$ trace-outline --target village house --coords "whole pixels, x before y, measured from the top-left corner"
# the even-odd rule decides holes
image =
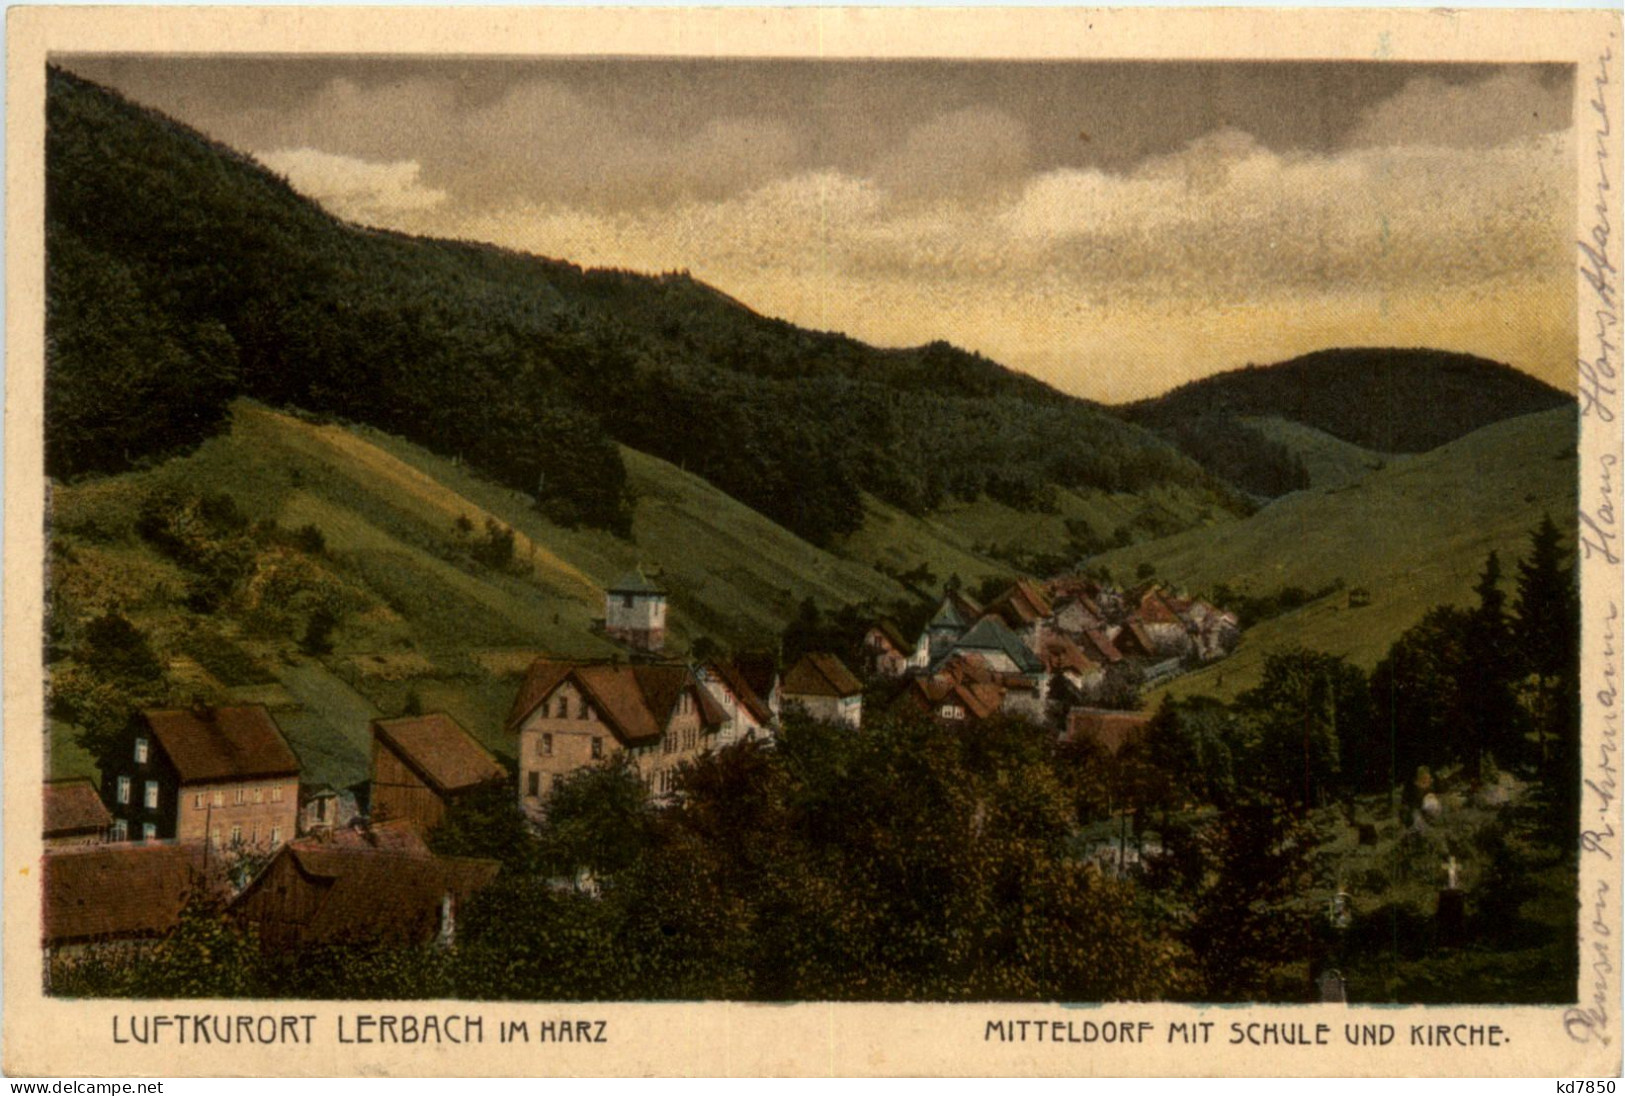
[[[43,836],[45,849],[84,845],[97,845],[106,843],[113,820],[94,785],[88,778],[46,782],[43,791]]]
[[[995,615],[1029,650],[1036,651],[1046,624],[1053,616],[1054,610],[1047,595],[1037,584],[1027,579],[1018,579],[1003,595],[988,606],[982,620]]]
[[[948,657],[979,655],[993,672],[1043,676],[1044,666],[1038,655],[996,615],[989,613],[955,641],[948,652]]]
[[[798,705],[811,717],[819,721],[856,728],[860,727],[862,715],[862,684],[835,655],[827,653],[806,653],[784,674],[783,691],[785,702]]]
[[[404,819],[427,834],[439,824],[451,806],[476,791],[509,782],[508,770],[448,714],[437,713],[373,721],[372,726],[372,761],[369,812],[374,820]]]
[[[1089,657],[1078,643],[1063,633],[1048,633],[1041,642],[1039,655],[1048,674],[1062,678],[1076,696],[1085,698],[1098,696],[1105,684],[1106,676],[1105,666]]]
[[[1075,639],[1092,630],[1099,630],[1108,626],[1103,609],[1089,596],[1081,593],[1056,600],[1054,614],[1050,622],[1051,630]]]
[[[945,593],[936,611],[928,622],[916,646],[916,650],[923,646],[926,651],[927,666],[939,661],[982,613],[980,606],[967,596],[956,590],[951,590]]]
[[[989,719],[1000,712],[1005,690],[992,680],[978,681],[962,672],[961,663],[954,662],[936,674],[912,678],[894,703],[894,707],[925,713],[940,723],[955,725]]]
[[[214,708],[200,703],[186,709],[141,711],[124,740],[121,765],[104,775],[103,798],[113,817],[113,840],[150,840],[210,841],[214,848],[271,849],[296,836],[300,762],[264,706]]]
[[[640,651],[657,652],[664,647],[666,628],[667,604],[666,591],[646,576],[641,569],[634,569],[619,578],[606,589],[605,631],[608,636]]]
[[[231,914],[240,926],[253,930],[265,951],[293,950],[317,944],[367,944],[420,945],[432,942],[447,946],[454,942],[457,919],[466,902],[495,879],[501,867],[497,861],[446,857],[302,839],[281,849],[232,904]]]
[[[716,748],[722,748],[741,741],[768,741],[773,738],[777,724],[777,715],[766,700],[760,697],[737,662],[730,660],[713,660],[699,666],[696,671],[698,679],[727,715],[727,723],[717,735]]]
[[[719,733],[730,723],[729,715],[687,667],[674,664],[631,664],[542,659],[536,660],[529,669],[504,727],[515,738],[519,761],[519,800],[522,808],[535,814],[558,781],[575,771],[626,752],[652,793],[662,797],[674,791],[677,766],[717,746]]]
[[[869,629],[862,640],[867,670],[873,676],[895,678],[926,668],[929,662],[929,640],[923,636],[914,644],[909,643],[892,620],[882,619]]]
[[[49,848],[42,859],[42,943],[45,950],[45,978],[48,987],[54,972],[94,949],[139,950],[163,939],[176,927],[188,898],[218,890],[208,882],[207,848],[201,844],[136,844],[126,843]]]
[[[1134,615],[1155,655],[1162,659],[1187,657],[1195,652],[1188,624],[1173,607],[1158,588],[1152,587],[1144,592],[1137,605]]]
[[[301,785],[299,834],[303,835],[320,833],[349,826],[360,814],[356,794],[348,790],[335,789],[326,783]]]

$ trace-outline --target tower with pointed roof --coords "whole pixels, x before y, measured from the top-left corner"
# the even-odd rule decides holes
[[[666,592],[637,568],[623,575],[607,588],[605,630],[610,637],[639,650],[654,652],[663,648],[666,628]]]

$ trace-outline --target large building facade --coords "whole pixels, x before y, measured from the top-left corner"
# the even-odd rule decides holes
[[[539,659],[531,665],[506,725],[514,737],[519,763],[519,803],[531,814],[540,811],[553,788],[570,773],[626,753],[653,796],[671,794],[679,764],[719,745],[719,733],[730,724],[729,716],[687,666],[672,664],[627,664]]]
[[[154,840],[209,841],[215,848],[274,848],[297,835],[300,763],[267,710],[260,706],[215,708],[199,704],[187,709],[142,711],[126,735],[122,765],[104,774],[103,798],[112,816],[112,840],[150,841]]]

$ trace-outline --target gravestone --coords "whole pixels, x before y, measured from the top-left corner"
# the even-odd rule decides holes
[[[1437,942],[1442,946],[1452,947],[1460,944],[1465,936],[1465,910],[1464,893],[1459,887],[1457,862],[1453,856],[1446,863],[1447,886],[1439,892],[1436,913]]]

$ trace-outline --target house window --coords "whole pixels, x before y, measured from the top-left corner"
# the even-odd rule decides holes
[[[553,752],[553,737],[551,733],[545,733],[541,735],[539,743],[539,751],[541,756],[551,756]]]
[[[215,790],[212,794],[213,807],[222,807],[224,804],[224,794],[223,790]]]
[[[949,704],[942,707],[941,712],[941,716],[946,719],[955,720],[964,718],[964,713],[963,709],[956,705]]]
[[[146,764],[148,760],[148,739],[144,737],[139,737],[135,739],[134,754],[134,759],[137,764]]]
[[[149,810],[157,810],[159,805],[159,784],[155,781],[146,781],[144,787],[144,807]]]
[[[142,827],[142,838],[143,842],[156,840],[157,836],[157,832],[155,824],[151,823],[144,823]]]
[[[271,828],[270,841],[272,846],[275,847],[281,844],[281,826],[274,826]]]
[[[199,792],[194,794],[194,809],[201,810],[205,808],[205,797],[203,793]]]
[[[271,801],[274,803],[283,801],[283,789],[279,786],[274,786],[271,790]]]
[[[128,839],[128,824],[124,819],[119,819],[114,822],[112,829],[112,839],[115,841],[124,841]]]
[[[120,804],[128,804],[130,800],[131,788],[131,779],[127,776],[118,776],[117,781],[116,801]]]
[[[264,788],[255,788],[253,794],[253,799],[254,803],[259,804],[263,803],[264,799]]]
[[[675,740],[673,734],[662,735],[662,753],[669,754],[673,752],[675,748]]]
[[[234,847],[242,843],[243,833],[241,824],[232,825],[231,834],[231,842]]]
[[[586,720],[591,718],[591,710],[589,705],[584,696],[580,702],[578,714],[578,718],[582,720]]]
[[[692,709],[692,699],[689,693],[684,692],[680,698],[679,710],[681,714],[689,714]]]
[[[528,775],[528,795],[533,798],[540,796],[540,773],[536,771],[531,771]]]
[[[602,737],[594,736],[592,739],[591,752],[592,758],[596,760],[603,758],[603,741]]]
[[[246,800],[246,789],[239,787],[234,789],[233,801],[234,805],[243,805]]]
[[[212,828],[210,839],[211,845],[218,850],[221,846],[222,829],[218,825]]]
[[[541,718],[550,718],[551,712],[551,698],[544,698],[540,706],[539,713]]]

